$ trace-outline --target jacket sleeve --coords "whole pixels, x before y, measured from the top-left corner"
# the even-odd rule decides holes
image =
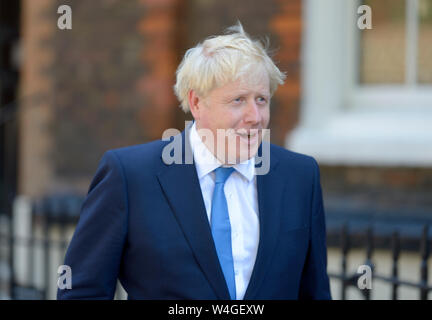
[[[113,299],[115,291],[127,230],[128,204],[127,197],[127,187],[123,170],[120,161],[114,151],[108,151],[101,160],[98,168],[89,188],[88,193],[81,210],[79,220],[65,257],[65,264],[71,268],[72,278],[72,289],[57,289],[57,299]]]
[[[301,279],[299,297],[299,299],[307,299],[326,300],[331,299],[329,280],[327,273],[327,255],[326,238],[325,215],[323,205],[322,191],[320,181],[320,174],[318,165],[313,158],[314,169],[313,188],[311,206],[311,217],[309,243],[309,247],[307,256]]]

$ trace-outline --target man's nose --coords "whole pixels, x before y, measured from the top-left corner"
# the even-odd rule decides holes
[[[247,123],[257,123],[261,121],[261,114],[258,106],[255,100],[251,100],[253,101],[249,101],[246,107],[244,118],[244,122]]]

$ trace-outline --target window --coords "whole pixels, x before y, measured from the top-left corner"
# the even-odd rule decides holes
[[[373,20],[374,28],[373,32],[361,32],[360,50],[359,82],[363,84],[388,84],[392,83],[412,85],[432,83],[432,0],[367,0],[362,2],[373,8]]]
[[[286,148],[314,156],[323,164],[432,166],[432,0],[325,0],[307,0],[304,4],[304,17],[302,84],[303,92],[299,126],[287,138]],[[359,30],[357,26],[357,8],[362,4],[368,4],[372,10],[372,29]]]

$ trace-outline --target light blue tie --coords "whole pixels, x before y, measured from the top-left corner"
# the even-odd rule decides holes
[[[214,193],[213,191],[211,214],[211,229],[217,253],[232,301],[236,299],[236,291],[233,259],[231,239],[231,228],[227,203],[224,191],[224,186],[225,182],[234,170],[232,167],[228,168],[218,167],[215,171],[216,175]]]

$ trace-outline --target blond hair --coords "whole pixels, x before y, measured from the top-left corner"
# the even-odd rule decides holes
[[[180,102],[184,112],[189,112],[188,94],[190,90],[195,90],[197,94],[205,97],[213,89],[238,79],[247,74],[251,77],[250,72],[258,69],[257,65],[263,67],[269,77],[270,94],[273,95],[279,85],[283,84],[286,76],[277,67],[269,56],[268,51],[268,45],[256,40],[252,40],[245,32],[240,22],[236,25],[228,28],[225,35],[213,36],[208,38],[202,43],[188,50],[178,68],[176,74],[176,83],[174,87],[174,91]]]

